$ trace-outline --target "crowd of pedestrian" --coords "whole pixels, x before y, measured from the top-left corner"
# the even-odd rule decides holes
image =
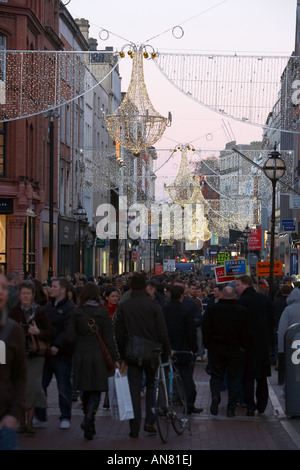
[[[55,376],[58,395],[60,429],[70,429],[72,416],[72,401],[80,397],[84,417],[81,426],[85,438],[91,440],[95,434],[95,417],[103,396],[103,407],[108,409],[108,372],[99,346],[98,331],[102,336],[117,368],[126,369],[135,417],[129,421],[130,438],[138,438],[142,418],[141,391],[146,390],[146,412],[144,432],[156,433],[153,410],[155,373],[159,362],[155,360],[135,364],[126,358],[126,346],[129,338],[134,335],[159,343],[165,356],[176,355],[176,366],[183,379],[186,392],[188,414],[201,413],[202,409],[195,406],[197,391],[193,376],[196,361],[207,361],[206,371],[210,376],[211,401],[210,413],[217,416],[222,390],[228,390],[227,417],[234,417],[237,403],[245,404],[247,416],[263,415],[268,401],[267,377],[271,375],[270,365],[283,353],[283,336],[291,322],[300,321],[299,311],[300,291],[288,278],[279,283],[274,299],[270,298],[263,283],[253,284],[253,278],[245,275],[236,278],[234,283],[218,284],[214,278],[204,278],[197,274],[164,273],[158,276],[143,272],[111,276],[104,275],[87,277],[79,273],[51,279],[50,284],[34,279],[21,280],[20,273],[13,272],[6,275],[0,273],[0,339],[6,343],[6,368],[0,367],[0,448],[18,448],[17,432],[34,436],[37,428],[47,426],[47,389]],[[48,345],[46,355],[40,355],[31,350],[32,337],[37,338]]]

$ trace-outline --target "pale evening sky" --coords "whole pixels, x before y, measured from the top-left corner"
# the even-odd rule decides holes
[[[98,39],[98,49],[103,49],[107,46],[112,46],[118,51],[129,42],[136,44],[151,44],[157,52],[194,52],[206,54],[212,52],[227,55],[237,54],[290,56],[294,49],[297,0],[185,0],[153,0],[149,3],[138,0],[117,0],[102,2],[98,0],[71,0],[66,6],[74,18],[84,18],[90,21],[90,36]],[[260,127],[248,125],[228,118],[232,139],[228,138],[224,129],[224,117],[206,109],[174,88],[151,61],[145,61],[144,70],[148,94],[156,110],[167,117],[168,111],[172,112],[173,121],[171,127],[167,128],[163,137],[155,146],[162,149],[172,149],[178,143],[191,143],[198,149],[223,149],[229,140],[236,140],[238,144],[246,144],[253,140],[261,140],[262,131]],[[127,55],[120,63],[120,73],[122,77],[122,91],[126,91],[130,79],[131,69],[131,60]],[[180,25],[184,33],[181,39],[175,38],[171,30]],[[109,32],[108,40],[100,40],[108,35],[102,29]],[[179,34],[181,29],[175,28],[175,34]]]

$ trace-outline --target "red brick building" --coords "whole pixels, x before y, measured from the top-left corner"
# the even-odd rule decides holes
[[[49,120],[41,113],[30,117],[0,122],[0,263],[6,272],[17,271],[22,274],[28,271],[33,277],[41,278],[42,262],[42,247],[47,245],[47,231],[42,231],[41,215],[42,211],[49,212]],[[0,2],[0,50],[30,50],[41,51],[45,50],[54,51],[63,49],[63,44],[59,37],[59,14],[60,4],[59,0],[10,0],[6,2]],[[57,217],[56,208],[57,181],[54,177],[54,224]],[[57,161],[54,160],[54,174],[57,174]],[[54,139],[54,155],[57,151],[57,143]],[[57,129],[57,122],[54,121],[54,134]]]

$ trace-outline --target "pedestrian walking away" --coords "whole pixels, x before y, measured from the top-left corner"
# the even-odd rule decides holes
[[[254,416],[256,409],[260,415],[264,413],[268,402],[268,388],[267,377],[271,377],[270,352],[270,347],[273,330],[273,310],[272,303],[269,296],[256,292],[253,286],[253,282],[250,276],[244,275],[236,278],[236,291],[239,296],[238,302],[248,310],[248,317],[250,340],[250,344],[245,353],[245,368],[243,384],[243,388],[244,400],[247,406],[247,416]]]
[[[176,360],[175,365],[180,374],[184,384],[187,398],[187,410],[188,414],[195,413],[201,413],[204,409],[195,407],[195,398],[196,394],[195,385],[193,380],[194,364],[194,354],[198,351],[198,346],[195,331],[195,327],[194,322],[191,323],[183,305],[184,297],[184,287],[177,285],[170,288],[171,298],[169,303],[163,307],[163,312],[165,317],[167,328],[172,350],[176,351]]]
[[[237,403],[239,399],[239,395],[242,384],[245,357],[244,353],[248,348],[250,343],[249,340],[248,310],[237,302],[235,290],[232,287],[228,286],[222,290],[222,296],[217,303],[209,305],[204,315],[202,327],[204,344],[208,351],[208,355],[210,368],[210,376],[211,402],[210,411],[212,415],[217,415],[221,396],[222,384],[226,373],[227,375],[228,402],[227,405],[227,417],[234,417]]]
[[[137,364],[127,359],[126,354],[126,348],[129,337],[135,335],[157,343],[161,343],[164,355],[170,356],[171,350],[165,320],[160,305],[155,301],[151,300],[146,292],[146,281],[144,275],[138,273],[133,275],[130,285],[130,298],[119,303],[115,329],[115,335],[121,360],[127,362],[128,368],[128,378],[134,413],[134,418],[129,421],[130,429],[129,437],[136,438],[139,436],[142,416],[141,409],[141,392],[144,372],[146,377],[146,414],[144,427],[144,431],[151,433],[156,433],[157,431],[154,425],[155,420],[155,416],[153,412],[154,404],[154,385],[155,375],[158,365],[158,360],[155,356],[152,361],[147,361]]]

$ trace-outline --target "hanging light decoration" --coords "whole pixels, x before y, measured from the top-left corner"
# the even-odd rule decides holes
[[[126,95],[119,108],[111,115],[106,116],[106,122],[108,130],[113,139],[119,142],[121,146],[130,149],[134,151],[134,156],[139,156],[141,150],[146,149],[154,145],[162,136],[167,126],[171,124],[171,112],[168,118],[162,117],[154,108],[149,98],[144,79],[143,64],[143,59],[150,58],[145,45],[138,47],[134,45],[130,45],[131,47],[127,54],[133,59],[131,80]],[[124,48],[129,45],[125,45],[120,53],[121,58],[125,57]],[[153,50],[151,58],[157,56]]]
[[[182,154],[181,157],[180,166],[177,174],[173,183],[167,186],[166,187],[168,194],[172,201],[183,206],[196,202],[205,204],[207,207],[207,203],[202,193],[202,178],[192,176],[189,168],[187,154],[188,150],[194,151],[195,150],[188,145],[187,146],[177,147],[174,151],[180,150]]]

